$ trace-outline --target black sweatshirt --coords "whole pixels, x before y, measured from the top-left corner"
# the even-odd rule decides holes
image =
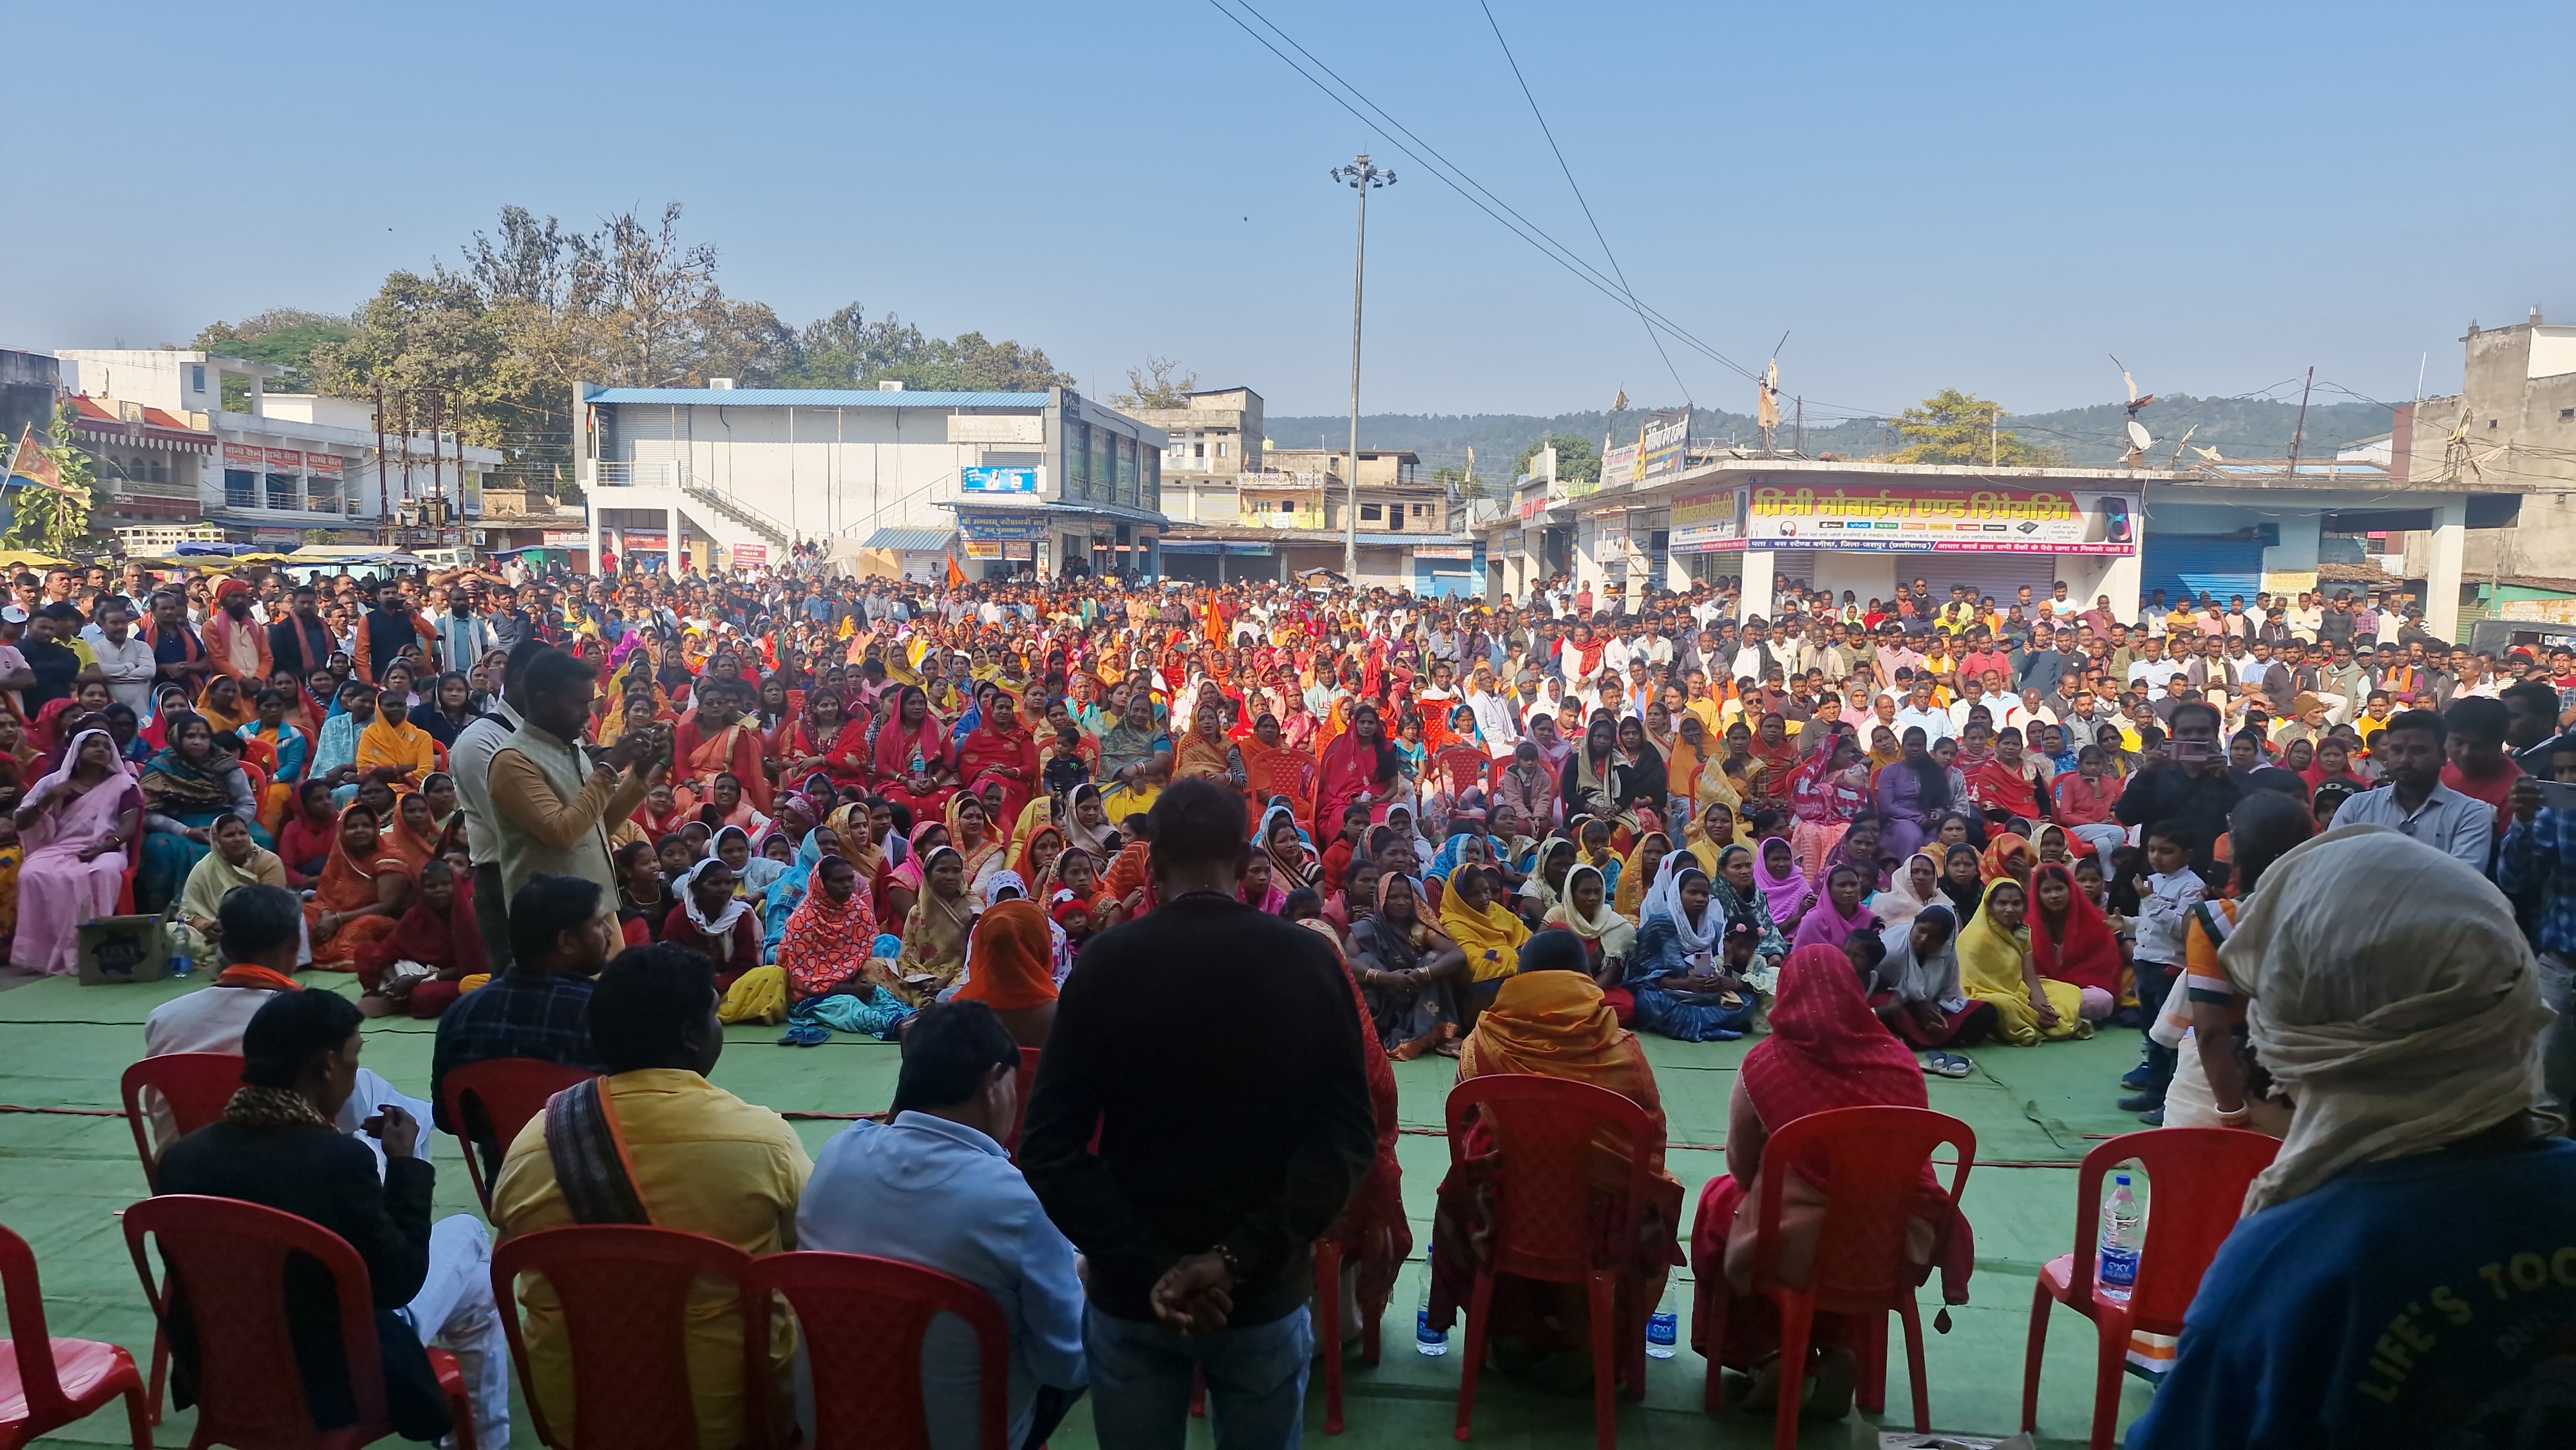
[[[1151,1323],[1150,1288],[1178,1259],[1224,1244],[1241,1268],[1230,1326],[1272,1323],[1302,1305],[1311,1291],[1311,1243],[1335,1220],[1374,1160],[1376,1130],[1353,994],[1329,948],[1313,933],[1228,898],[1192,895],[1162,904],[1145,917],[1092,938],[1067,981],[1034,1084],[1019,1153],[1020,1166],[1054,1223],[1089,1257],[1089,1297],[1105,1314]]]

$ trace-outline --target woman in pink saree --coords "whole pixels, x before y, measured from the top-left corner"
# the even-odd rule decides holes
[[[77,928],[81,922],[115,913],[133,842],[141,829],[142,793],[121,765],[112,737],[103,729],[82,730],[65,753],[65,763],[30,791],[15,818],[27,851],[19,872],[19,918],[10,964],[36,973],[67,974],[77,970]]]

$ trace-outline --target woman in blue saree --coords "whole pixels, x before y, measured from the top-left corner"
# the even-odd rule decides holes
[[[210,849],[212,823],[227,812],[255,821],[258,802],[238,758],[214,749],[210,723],[195,714],[173,714],[163,724],[168,744],[142,768],[146,831],[136,883],[136,909],[156,913],[178,894],[191,871]],[[275,844],[266,829],[253,825],[252,836],[263,848]]]

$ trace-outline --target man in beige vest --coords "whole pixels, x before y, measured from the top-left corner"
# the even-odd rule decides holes
[[[593,881],[612,895],[617,891],[608,836],[627,818],[668,769],[668,735],[662,727],[626,733],[596,766],[578,742],[590,721],[597,667],[563,651],[549,649],[529,663],[521,686],[525,701],[522,725],[492,757],[488,788],[495,808],[505,900],[537,875],[570,875]]]

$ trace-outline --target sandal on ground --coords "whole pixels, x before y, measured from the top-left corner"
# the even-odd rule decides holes
[[[1963,1079],[1969,1077],[1974,1069],[1973,1063],[1962,1055],[1934,1050],[1926,1055],[1925,1067],[1927,1071],[1950,1079]]]

